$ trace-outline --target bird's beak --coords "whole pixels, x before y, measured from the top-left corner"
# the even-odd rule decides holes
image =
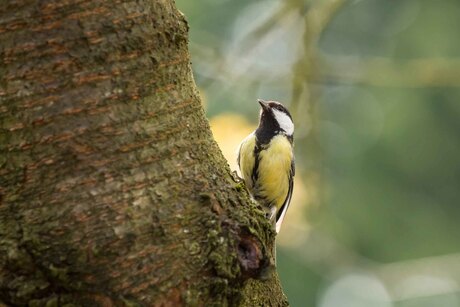
[[[269,106],[267,102],[261,99],[258,99],[258,102],[264,110],[268,110],[269,108]]]

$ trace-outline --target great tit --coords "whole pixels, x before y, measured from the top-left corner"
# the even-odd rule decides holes
[[[289,112],[281,103],[274,101],[266,101],[258,99],[261,108],[258,128],[245,138],[239,146],[237,162],[244,181],[249,191],[257,202],[262,205],[267,212],[267,217],[271,219],[276,225],[276,232],[278,233],[290,203],[293,190],[293,178],[295,174],[295,167],[293,149],[293,140],[294,126],[292,118]]]

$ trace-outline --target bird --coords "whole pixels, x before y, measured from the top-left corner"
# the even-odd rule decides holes
[[[275,226],[276,232],[278,234],[290,203],[294,186],[293,180],[295,175],[295,164],[293,148],[294,134],[294,124],[290,113],[280,102],[274,101],[257,100],[261,107],[258,127],[241,142],[238,148],[237,159],[237,163],[244,182],[248,190],[252,196],[264,209],[266,213],[266,217],[270,219]]]

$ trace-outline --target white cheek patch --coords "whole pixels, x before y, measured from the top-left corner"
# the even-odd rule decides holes
[[[283,129],[286,133],[288,135],[292,135],[294,131],[294,125],[290,117],[285,113],[281,111],[275,109],[271,109],[273,110],[273,113],[281,129]]]

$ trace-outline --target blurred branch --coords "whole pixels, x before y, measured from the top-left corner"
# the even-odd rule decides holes
[[[300,51],[302,54],[297,57],[299,60],[293,65],[293,83],[291,103],[291,109],[293,113],[297,113],[302,94],[305,94],[307,102],[311,102],[315,99],[311,99],[311,91],[309,87],[311,79],[315,79],[314,76],[318,74],[319,68],[317,59],[318,55],[317,48],[317,43],[327,25],[340,8],[347,0],[330,0],[328,1],[315,1],[312,6],[307,12],[304,18],[304,28],[303,45],[304,49]]]
[[[303,151],[308,153],[308,162],[304,161],[305,165],[310,164],[302,169],[302,174],[306,181],[314,183],[308,186],[309,193],[319,195],[315,201],[322,203],[322,194],[320,191],[322,172],[322,147],[319,143],[319,119],[320,117],[318,108],[319,92],[312,87],[313,82],[317,77],[321,70],[318,59],[319,52],[317,46],[322,34],[332,19],[346,2],[346,0],[334,0],[320,1],[313,1],[311,6],[306,13],[303,20],[304,24],[303,45],[297,52],[297,60],[292,67],[292,89],[290,109],[294,117],[300,119],[295,122],[300,129],[296,131],[304,131],[304,136],[298,134],[297,140],[300,141]]]
[[[315,3],[307,13],[305,17],[306,23],[306,33],[309,34],[305,36],[304,41],[307,45],[315,46],[321,35],[330,21],[335,15],[341,7],[341,6],[345,4],[346,0],[330,0],[328,1],[315,1]]]
[[[399,61],[379,57],[364,58],[349,56],[324,56],[321,62],[321,69],[320,74],[315,79],[322,82],[354,83],[378,86],[399,87],[460,87],[460,59],[433,58],[419,59],[414,59]]]
[[[241,50],[246,52],[256,47],[261,39],[263,37],[267,35],[286,17],[292,12],[296,11],[300,11],[304,9],[309,1],[299,0],[292,0],[290,1],[284,1],[282,6],[277,10],[262,23],[258,26],[254,28],[249,32],[245,36],[241,42]]]

